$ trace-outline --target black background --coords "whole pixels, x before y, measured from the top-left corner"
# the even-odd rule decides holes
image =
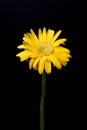
[[[2,56],[1,54],[3,68],[2,66],[1,71],[3,72],[1,77],[3,78],[1,88],[4,88],[1,92],[2,94],[1,98],[2,102],[2,107],[3,111],[2,112],[3,116],[2,119],[3,123],[3,127],[11,129],[17,128],[19,129],[23,128],[24,129],[30,129],[34,130],[39,129],[39,104],[40,100],[41,80],[41,75],[39,75],[37,71],[29,70],[27,61],[20,63],[19,59],[15,56],[20,50],[17,49],[17,46],[21,44],[23,35],[25,33],[31,28],[37,33],[39,27],[40,28],[47,27],[57,31],[61,29],[63,30],[61,36],[61,37],[66,37],[68,41],[66,42],[66,46],[71,52],[72,58],[65,68],[64,66],[61,71],[53,67],[52,72],[50,75],[47,75],[46,101],[45,104],[45,130],[51,129],[64,129],[62,128],[70,129],[79,128],[83,127],[83,117],[84,101],[85,97],[83,88],[84,86],[84,81],[82,85],[82,73],[83,69],[82,60],[82,49],[84,37],[86,33],[85,26],[86,16],[86,7],[84,1],[64,0],[60,0],[62,1],[56,0],[52,1],[48,0],[40,1],[42,0],[27,0],[23,1],[19,0],[19,1],[15,0],[11,1],[10,0],[6,1],[5,0],[0,2],[0,14],[1,12],[0,18],[1,26],[0,30],[1,34],[1,46]]]

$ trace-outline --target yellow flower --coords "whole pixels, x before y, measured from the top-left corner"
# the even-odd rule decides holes
[[[28,59],[29,59],[29,68],[32,69],[32,68],[36,70],[38,70],[39,74],[42,74],[45,70],[47,74],[51,73],[52,68],[52,64],[59,69],[63,68],[62,67],[62,66],[66,66],[67,64],[67,63],[71,57],[70,52],[70,50],[60,45],[62,44],[64,45],[66,40],[67,40],[66,38],[58,39],[59,35],[61,34],[61,30],[60,30],[55,34],[54,35],[54,30],[48,29],[48,31],[47,32],[45,26],[42,31],[40,28],[38,31],[38,38],[32,29],[29,30],[31,31],[25,34],[24,35],[23,40],[23,44],[18,46],[18,49],[24,49],[24,50],[16,55],[18,57],[20,57],[20,61],[24,61]]]

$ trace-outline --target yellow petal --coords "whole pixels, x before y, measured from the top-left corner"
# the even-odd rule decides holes
[[[62,56],[64,57],[71,58],[72,56],[68,53],[63,53]]]
[[[39,42],[39,41],[36,35],[32,29],[30,30],[32,35],[31,36],[31,40],[38,44]]]
[[[33,67],[34,69],[35,67],[35,65],[36,67],[40,59],[40,57],[38,57],[34,60]]]
[[[39,55],[37,53],[27,50],[25,50],[21,52],[16,55],[18,57],[20,57],[21,62],[23,59],[23,61],[29,58],[35,58]]]
[[[16,48],[20,49],[24,49],[27,48],[23,45],[20,45]]]
[[[31,58],[37,58],[38,57],[38,53],[34,52],[29,53],[31,54],[30,57]]]
[[[67,57],[61,56],[61,59],[64,61],[69,61],[69,58]]]
[[[24,57],[29,55],[29,51],[27,50],[25,50],[15,55],[18,57]]]
[[[45,62],[45,70],[47,73],[47,74],[51,73],[51,62],[47,60]]]
[[[20,57],[20,61],[23,61],[28,59],[30,55],[29,51],[27,50],[25,50],[15,55],[18,57]]]
[[[38,65],[38,70],[39,74],[42,74],[44,70],[44,58],[41,58]]]
[[[70,53],[70,50],[66,48],[59,46],[55,48],[54,49],[55,53]]]
[[[29,60],[29,68],[32,69],[34,60],[34,58],[33,58]]]
[[[62,51],[57,52],[59,51],[55,52],[56,55],[59,56],[71,58],[72,57],[69,52],[64,51],[60,52]]]
[[[42,33],[43,37],[43,42],[47,41],[46,40],[46,28],[44,26],[43,31],[43,35]]]
[[[54,54],[61,62],[61,64],[63,60],[65,62],[66,60],[66,62],[70,60],[68,59],[72,57],[71,56],[70,53],[66,52],[67,51],[64,51],[60,52],[55,52]]]
[[[39,40],[42,41],[42,37],[43,39],[41,29],[39,29],[38,34]]]
[[[34,68],[34,70],[38,70],[38,66],[32,67]]]
[[[51,42],[53,42],[58,38],[61,33],[62,30],[59,30],[53,37]]]
[[[45,37],[47,37],[46,41],[49,42],[52,40],[54,34],[54,30],[49,29],[47,32],[47,36]]]
[[[67,64],[67,61],[60,60],[61,64],[64,66],[68,65]]]
[[[26,37],[23,37],[24,42],[25,42],[32,46],[35,46],[34,42],[30,41],[32,40]]]
[[[69,57],[65,56],[64,56],[61,54],[57,55],[59,54],[56,55],[61,62],[61,60],[64,61],[69,61]]]
[[[24,33],[24,37],[29,38],[30,38],[30,33]]]
[[[35,47],[30,45],[24,41],[23,40],[23,44],[25,48],[23,49],[29,49],[27,50],[35,51]]]
[[[20,49],[26,49],[34,51],[34,48],[28,44],[27,43],[25,44],[26,43],[23,44],[18,46],[17,48]]]
[[[20,57],[20,61],[22,62],[30,58],[28,57]]]
[[[62,67],[61,63],[60,62],[57,57],[53,54],[52,54],[48,56],[48,58],[53,64],[55,66],[59,69],[63,68]]]
[[[55,47],[61,45],[59,44],[64,44],[64,42],[68,39],[64,38],[62,39],[60,39],[52,43],[53,46]]]

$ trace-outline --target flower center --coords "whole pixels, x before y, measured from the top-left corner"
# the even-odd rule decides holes
[[[53,52],[53,48],[50,44],[46,43],[42,44],[40,44],[37,49],[40,54],[43,55],[48,55],[48,54]]]

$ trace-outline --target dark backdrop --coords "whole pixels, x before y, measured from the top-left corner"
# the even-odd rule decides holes
[[[27,0],[23,1],[19,0],[7,1],[5,0],[0,2],[0,14],[1,12],[0,18],[1,26],[0,30],[1,34],[1,48],[2,54],[1,54],[3,69],[1,69],[3,78],[2,85],[3,90],[1,91],[2,95],[1,99],[3,104],[2,106],[3,110],[2,112],[3,116],[2,120],[4,123],[3,127],[11,129],[17,128],[20,129],[30,129],[34,130],[39,129],[39,105],[40,99],[41,79],[41,75],[38,74],[37,71],[31,70],[28,69],[28,65],[27,61],[20,63],[19,59],[15,56],[20,50],[17,49],[17,46],[21,44],[23,35],[25,33],[31,28],[37,33],[39,27],[40,28],[47,27],[57,31],[62,28],[62,31],[61,37],[65,37],[69,40],[66,42],[66,46],[71,52],[72,58],[66,67],[65,67],[60,71],[55,68],[53,68],[51,75],[47,75],[47,88],[46,92],[45,113],[45,129],[61,129],[65,128],[66,129],[79,128],[83,127],[82,116],[83,115],[84,101],[85,96],[82,87],[84,87],[84,81],[82,85],[82,72],[83,68],[82,61],[82,49],[84,37],[86,33],[85,26],[86,16],[86,8],[85,3],[78,0],[77,1],[71,0],[60,0],[62,1],[56,0],[53,1],[49,0]]]

